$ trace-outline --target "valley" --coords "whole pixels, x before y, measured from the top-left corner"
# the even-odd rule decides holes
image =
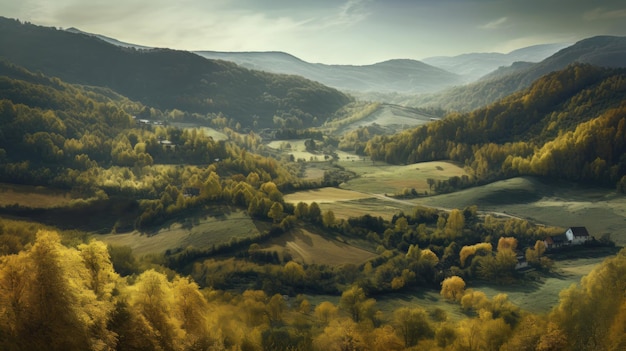
[[[49,28],[0,16],[0,350],[156,350],[179,351],[465,350],[488,351],[535,350],[616,350],[625,344],[626,290],[626,70],[621,60],[626,49],[624,37],[596,36],[573,43],[527,47],[504,54],[471,54],[425,60],[393,59],[369,65],[312,64],[280,51],[238,53],[158,49],[72,29]]]

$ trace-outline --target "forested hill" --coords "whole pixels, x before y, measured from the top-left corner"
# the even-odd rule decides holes
[[[467,112],[490,104],[508,95],[526,88],[539,78],[546,74],[563,69],[573,63],[586,63],[603,67],[626,67],[626,37],[606,36],[597,36],[580,41],[569,47],[562,49],[553,55],[538,63],[515,63],[509,67],[504,67],[484,77],[480,81],[463,86],[455,87],[430,96],[418,97],[409,103],[409,105],[421,107],[436,107],[448,110],[463,111]]]
[[[376,137],[369,142],[366,151],[375,159],[396,163],[411,163],[430,160],[447,159],[464,163],[472,168],[477,181],[485,181],[518,175],[538,175],[614,186],[617,182],[622,191],[626,185],[626,100],[626,69],[599,68],[589,65],[577,64],[542,77],[529,88],[483,108],[469,113],[451,115],[440,121],[388,137]]]
[[[119,47],[91,36],[38,26],[0,17],[0,56],[29,70],[60,78],[70,83],[107,87],[132,99],[160,109],[176,109],[203,114],[210,113],[222,113],[245,126],[265,127],[274,125],[272,119],[276,114],[284,119],[291,118],[305,126],[320,124],[330,115],[350,101],[350,97],[336,90],[300,77],[273,74],[245,69],[228,62],[208,60],[192,53],[166,49],[140,50]]]

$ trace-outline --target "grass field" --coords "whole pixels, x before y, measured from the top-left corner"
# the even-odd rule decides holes
[[[184,249],[188,247],[193,247],[199,249],[205,249],[217,245],[228,242],[233,238],[245,238],[258,235],[259,231],[252,220],[244,211],[235,210],[229,213],[217,216],[208,214],[192,219],[188,219],[186,223],[178,222],[171,223],[150,235],[142,234],[136,231],[126,233],[99,235],[93,236],[107,244],[128,246],[132,248],[134,253],[140,256],[148,254],[162,253],[168,250]]]
[[[402,166],[389,165],[381,162],[369,162],[339,162],[339,164],[347,169],[356,173],[360,176],[341,185],[341,188],[380,194],[384,193],[391,194],[396,194],[401,193],[403,189],[407,188],[411,189],[414,188],[417,192],[422,193],[430,190],[426,179],[443,180],[455,176],[461,176],[466,175],[465,169],[455,164],[447,162],[427,162]]]
[[[425,124],[431,122],[431,117],[420,113],[412,109],[400,106],[383,104],[380,108],[365,118],[341,127],[333,134],[340,135],[353,130],[370,125],[375,124],[389,130],[389,134],[395,133],[407,128]]]
[[[376,256],[375,253],[353,246],[337,240],[331,239],[304,229],[295,229],[277,238],[271,240],[268,244],[264,245],[264,249],[280,252],[288,252],[296,262],[307,264],[321,264],[332,265],[353,264],[358,265]]]
[[[610,233],[613,240],[620,246],[626,246],[626,197],[608,189],[577,186],[567,183],[548,183],[532,177],[519,177],[489,184],[484,186],[472,188],[450,194],[414,199],[415,203],[431,206],[453,208],[463,208],[470,205],[477,205],[480,210],[502,212],[524,218],[536,223],[567,228],[573,226],[586,226],[592,236],[598,237],[605,233]]]
[[[372,195],[364,193],[330,187],[323,188],[303,191],[285,195],[283,200],[296,204],[301,201],[309,204],[313,202],[324,203],[353,200],[358,199],[371,198]]]
[[[0,183],[0,206],[7,206],[16,204],[22,206],[33,208],[48,208],[67,205],[74,199],[70,192],[62,190],[38,186],[21,185],[4,183]]]

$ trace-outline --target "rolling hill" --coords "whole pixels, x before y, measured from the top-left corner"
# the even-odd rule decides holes
[[[451,57],[447,56],[438,56],[422,59],[423,62],[463,76],[467,82],[472,82],[493,71],[503,66],[508,66],[520,61],[531,62],[539,62],[550,56],[556,52],[570,45],[565,43],[556,43],[554,44],[544,44],[531,46],[515,50],[505,54],[501,53],[469,53]]]
[[[210,60],[189,52],[164,49],[139,50],[111,44],[93,36],[38,26],[0,17],[0,56],[29,70],[57,77],[70,83],[107,87],[129,98],[163,110],[177,109],[200,114],[223,114],[245,127],[270,127],[274,125],[272,119],[276,115],[297,120],[304,126],[319,124],[352,99],[348,95],[318,83],[295,76],[280,75],[246,69],[229,62]]]
[[[370,140],[366,149],[372,158],[397,163],[411,163],[434,160],[452,160],[466,164],[472,169],[476,180],[482,182],[518,175],[534,175],[592,183],[597,185],[617,187],[623,191],[626,180],[626,160],[623,156],[625,152],[626,121],[624,114],[626,103],[626,70],[622,68],[605,68],[579,63],[539,78],[528,88],[482,108],[468,113],[453,114],[439,121],[389,137],[376,137]]]
[[[461,77],[453,73],[432,66],[416,60],[400,59],[386,61],[370,65],[329,65],[318,63],[309,63],[284,52],[228,52],[198,51],[197,53],[205,58],[227,60],[251,69],[256,69],[271,72],[298,75],[341,90],[361,92],[389,92],[416,93],[433,92],[462,82]]]
[[[407,103],[411,106],[422,107],[437,107],[449,110],[468,111],[487,105],[510,94],[521,90],[530,86],[533,81],[549,73],[563,69],[574,63],[586,63],[603,67],[626,67],[626,37],[606,36],[598,36],[582,40],[573,45],[563,49],[540,62],[534,64],[526,63],[516,63],[507,68],[502,68],[484,77],[479,81],[463,86],[456,87],[428,96],[418,97]]]

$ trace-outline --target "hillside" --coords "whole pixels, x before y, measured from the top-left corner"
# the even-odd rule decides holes
[[[598,185],[623,187],[626,182],[625,138],[626,126],[625,110],[626,106],[626,71],[622,69],[608,69],[578,64],[540,78],[527,89],[483,108],[469,113],[451,115],[440,121],[390,137],[378,137],[371,140],[366,149],[373,158],[396,163],[411,163],[430,160],[448,159],[464,163],[472,168],[476,182],[481,182],[518,175],[537,175],[560,179],[590,182]],[[461,185],[457,180],[453,187]]]
[[[503,66],[508,66],[518,61],[539,62],[550,56],[560,50],[570,45],[563,43],[556,43],[554,44],[544,44],[531,46],[515,50],[505,54],[501,53],[469,53],[451,57],[447,56],[438,56],[422,59],[422,61],[433,66],[441,68],[460,75],[464,77],[466,82],[472,82],[493,71]]]
[[[341,90],[360,92],[384,92],[417,93],[432,92],[461,83],[462,79],[458,75],[416,60],[391,60],[370,65],[355,66],[351,65],[330,65],[306,62],[286,53],[278,52],[228,52],[198,51],[197,53],[206,58],[230,61],[245,67],[270,72],[298,75]]]
[[[579,41],[573,45],[563,49],[542,61],[535,64],[516,63],[507,68],[502,68],[493,73],[486,76],[477,82],[463,86],[452,88],[430,96],[418,97],[409,102],[408,105],[419,107],[439,107],[449,110],[468,111],[485,106],[515,92],[528,87],[532,82],[546,74],[563,69],[573,63],[586,63],[603,67],[626,67],[626,37],[604,36],[598,36]]]
[[[273,74],[245,69],[228,62],[208,60],[192,53],[165,49],[141,50],[116,46],[92,36],[27,24],[0,17],[0,56],[29,70],[60,78],[70,83],[107,87],[132,99],[163,110],[177,109],[200,114],[221,113],[246,127],[274,127],[272,118],[277,115],[284,119],[291,119],[305,126],[319,124],[352,99],[336,90],[299,77]]]

